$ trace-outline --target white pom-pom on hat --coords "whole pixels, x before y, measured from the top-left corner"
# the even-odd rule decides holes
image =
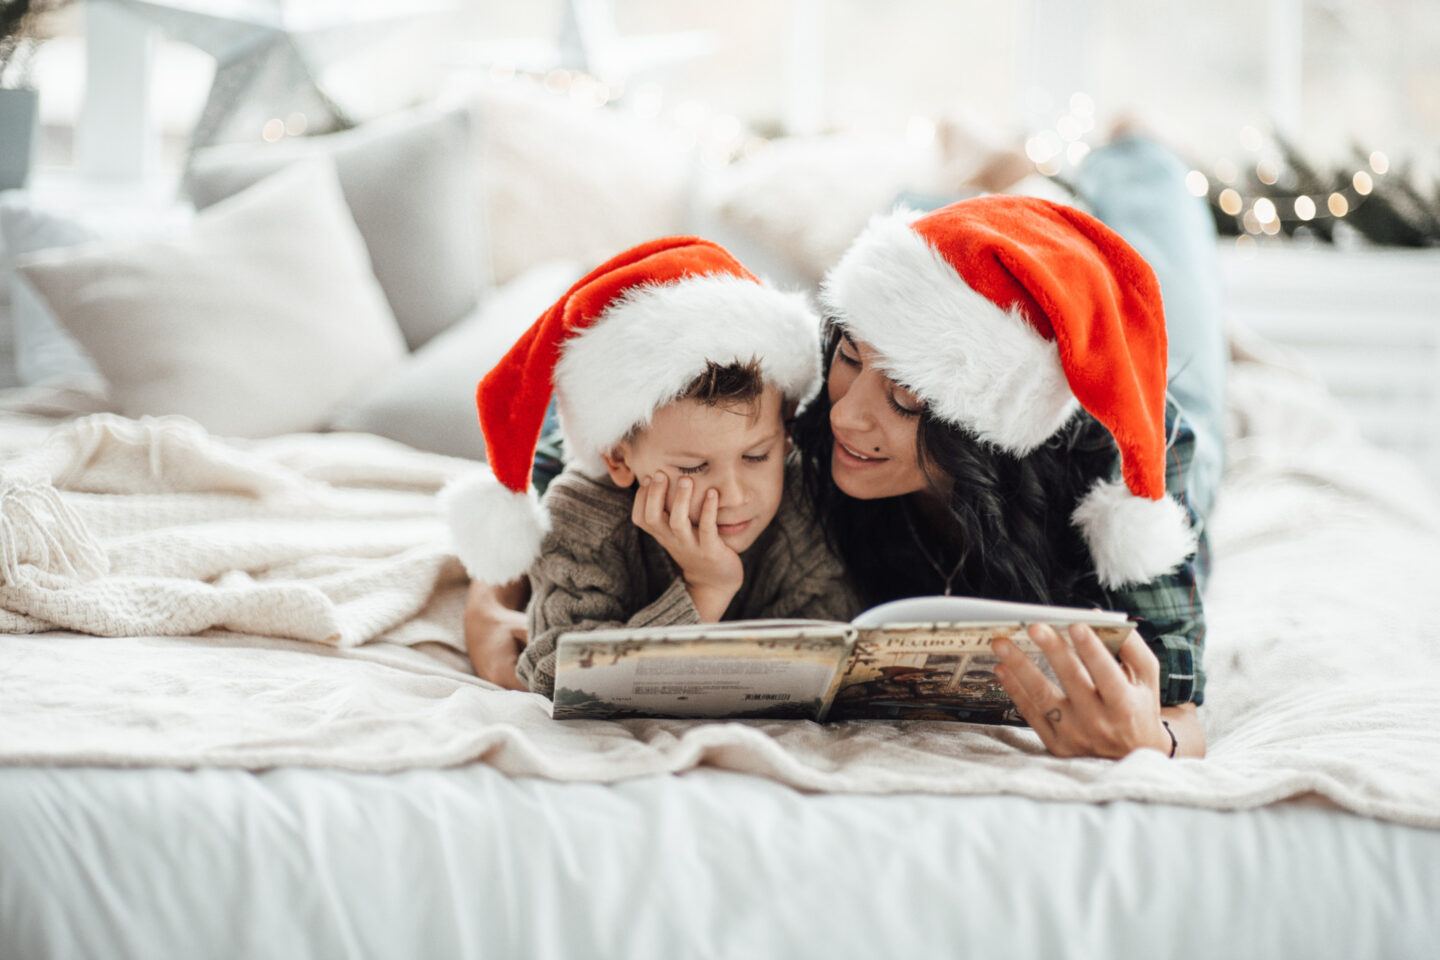
[[[481,468],[451,483],[440,492],[440,505],[451,532],[453,548],[472,578],[483,583],[504,584],[524,574],[540,551],[541,542],[550,528],[549,518],[533,489],[517,492],[500,483],[488,469]]]
[[[1108,589],[1147,582],[1174,570],[1196,550],[1197,537],[1180,502],[1167,495],[1154,500],[1133,495],[1122,480],[1105,480],[1095,484],[1072,513],[1072,520],[1089,548],[1101,585]]]

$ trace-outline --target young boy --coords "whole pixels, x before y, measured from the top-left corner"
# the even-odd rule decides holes
[[[474,579],[499,585],[527,572],[530,580],[529,643],[518,665],[519,677],[538,693],[553,694],[555,643],[563,632],[619,626],[652,626],[762,617],[848,618],[856,607],[842,568],[827,548],[802,493],[785,430],[785,418],[819,386],[818,321],[801,299],[768,288],[717,245],[691,237],[659,239],[621,254],[582,279],[548,310],[479,385],[477,400],[493,478],[466,479],[445,492],[444,499],[459,554]],[[528,484],[536,442],[553,389],[569,462],[539,504]]]

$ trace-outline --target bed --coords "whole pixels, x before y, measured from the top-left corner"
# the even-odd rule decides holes
[[[1431,489],[1406,463],[1366,444],[1318,386],[1282,364],[1262,342],[1240,337],[1232,370],[1231,465],[1211,531],[1218,563],[1210,597],[1210,759],[1175,763],[1144,750],[1119,763],[1049,759],[1029,731],[939,724],[630,721],[554,724],[536,696],[491,689],[468,673],[456,631],[463,583],[430,512],[433,489],[469,464],[364,435],[301,435],[230,444],[183,423],[9,416],[0,425],[7,478],[44,476],[125,576],[183,582],[208,555],[175,548],[195,541],[190,525],[293,518],[319,525],[290,545],[266,544],[272,572],[231,586],[240,606],[184,608],[245,627],[192,629],[127,594],[133,608],[88,596],[84,577],[21,600],[9,582],[4,607],[63,628],[0,635],[0,956],[21,958],[209,956],[849,956],[944,952],[961,955],[1414,957],[1431,953],[1440,928],[1440,737],[1431,718],[1440,671],[1440,598],[1432,588],[1440,525]],[[300,627],[273,624],[291,586],[323,598]],[[352,602],[377,562],[403,572],[386,595]],[[124,609],[148,628],[96,630],[87,615]],[[306,506],[280,492],[319,495]]]
[[[1440,512],[1435,489],[1406,462],[1367,443],[1326,392],[1266,343],[1237,329],[1231,373],[1230,467],[1210,532],[1217,568],[1208,593],[1208,760],[1174,762],[1144,750],[1118,763],[1048,758],[1029,730],[932,723],[552,723],[540,698],[491,688],[470,673],[458,629],[465,585],[434,508],[434,494],[480,451],[470,399],[476,375],[581,269],[649,235],[691,230],[719,238],[770,279],[813,282],[869,215],[908,186],[824,138],[729,168],[735,182],[701,205],[695,149],[604,114],[505,90],[479,111],[489,205],[472,196],[466,113],[430,110],[333,136],[287,140],[279,153],[234,149],[194,158],[190,193],[234,221],[233,195],[295,155],[335,163],[337,183],[269,192],[269,220],[249,210],[244,248],[225,251],[205,317],[207,333],[285,308],[299,324],[336,308],[393,315],[406,342],[358,344],[349,325],[310,358],[315,372],[365,362],[376,370],[364,400],[333,413],[317,376],[274,376],[252,411],[230,396],[193,395],[216,418],[263,413],[274,424],[302,414],[297,380],[331,429],[227,442],[182,419],[121,419],[89,392],[36,382],[124,384],[126,369],[94,347],[130,352],[129,387],[154,387],[144,367],[161,348],[207,346],[183,326],[192,307],[155,328],[183,260],[162,245],[141,264],[162,282],[122,284],[134,330],[93,316],[67,276],[52,278],[90,357],[27,309],[27,388],[0,394],[0,960],[196,957],[838,957],[919,955],[1406,958],[1434,955],[1440,929],[1440,729],[1433,720],[1440,680]],[[95,231],[0,203],[10,255],[95,240]],[[291,296],[248,315],[233,309],[255,288],[232,279],[284,276]],[[1236,316],[1263,319],[1278,299],[1257,268]],[[335,239],[289,248],[299,210]],[[1298,309],[1346,324],[1329,296],[1314,295]],[[1376,274],[1366,292],[1395,292],[1394,276]]]

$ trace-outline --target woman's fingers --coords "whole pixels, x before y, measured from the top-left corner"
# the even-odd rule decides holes
[[[1132,630],[1122,644],[1119,653],[1120,661],[1129,667],[1139,680],[1158,694],[1160,681],[1160,671],[1158,659],[1137,631]]]
[[[1082,624],[1072,624],[1068,630],[1074,651],[1089,674],[1102,701],[1108,704],[1116,704],[1124,701],[1131,691],[1131,684],[1119,664],[1090,627]]]
[[[1044,674],[1014,643],[1007,639],[1001,639],[994,644],[994,648],[1000,656],[1005,672],[1011,683],[1019,687],[1027,698],[1037,704],[1045,704],[1062,700],[1064,695]]]
[[[1098,696],[1089,673],[1072,648],[1052,627],[1044,624],[1031,624],[1027,630],[1028,635],[1040,648],[1052,668],[1065,696],[1078,711],[1087,714],[1093,713],[1098,706]]]
[[[1058,754],[1061,748],[1057,725],[1061,720],[1058,691],[1056,698],[1043,701],[1037,698],[1020,678],[1016,676],[1017,672],[1009,662],[1004,662],[997,667],[997,676],[1022,717],[1040,737],[1047,750],[1053,754]],[[1045,677],[1036,670],[1041,682],[1046,686],[1053,687]],[[1022,654],[1021,658],[1028,666],[1029,662]]]

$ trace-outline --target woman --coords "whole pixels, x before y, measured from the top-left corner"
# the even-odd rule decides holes
[[[1198,591],[1205,560],[1203,522],[1221,465],[1218,436],[1223,358],[1209,270],[1214,231],[1183,187],[1183,168],[1156,146],[1128,139],[1094,153],[1077,185],[1082,195],[1146,256],[1083,213],[1022,198],[980,198],[919,219],[877,218],[831,273],[824,294],[833,315],[826,349],[827,388],[797,423],[796,436],[825,529],[867,602],[944,592],[1125,610],[1141,625],[1114,661],[1088,630],[1075,630],[1068,645],[1046,627],[1031,630],[1060,683],[1050,681],[1012,646],[1001,645],[1001,680],[1027,720],[1055,755],[1120,757],[1147,745],[1173,756],[1204,756],[1204,735],[1195,708],[1203,698],[1203,612]],[[478,673],[511,682],[520,621],[498,619],[484,592],[476,591],[466,627]],[[1158,301],[1163,283],[1170,329],[1170,403],[1166,399],[1166,324]]]

